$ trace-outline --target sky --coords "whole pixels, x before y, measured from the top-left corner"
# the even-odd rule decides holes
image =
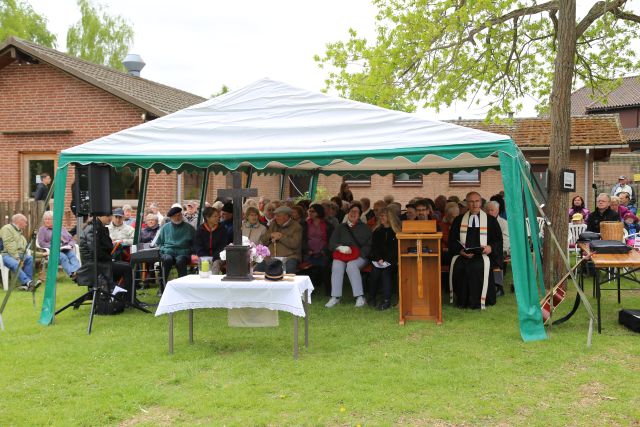
[[[185,90],[206,98],[219,91],[223,84],[234,90],[265,77],[282,81],[311,90],[324,89],[325,72],[321,70],[313,59],[315,54],[323,54],[326,43],[348,38],[349,27],[363,28],[363,34],[373,34],[375,9],[369,0],[327,0],[317,1],[283,0],[206,1],[184,0],[180,2],[160,0],[111,0],[102,2],[110,15],[122,15],[134,29],[135,39],[130,51],[141,55],[146,64],[141,73],[142,77]],[[58,36],[57,48],[65,52],[66,30],[80,19],[80,15],[75,0],[28,0],[35,11],[47,17],[49,29]]]
[[[315,1],[293,0],[254,0],[232,1],[208,0],[93,0],[93,4],[103,4],[110,15],[120,15],[128,21],[135,33],[130,52],[140,54],[147,64],[141,73],[142,77],[205,97],[219,92],[224,84],[234,90],[266,77],[310,90],[320,90],[325,88],[326,71],[320,69],[313,59],[314,55],[324,55],[326,43],[348,39],[348,28],[353,28],[361,35],[373,40],[376,9],[370,0],[329,0]],[[58,36],[56,49],[66,51],[66,30],[81,18],[76,0],[28,0],[35,11],[48,19],[48,29]],[[483,118],[486,113],[483,109],[461,101],[438,112],[431,110],[418,111],[420,116],[436,119]],[[521,117],[535,116],[535,99],[524,99],[524,109],[517,115]],[[578,15],[584,14],[585,2],[578,2]]]

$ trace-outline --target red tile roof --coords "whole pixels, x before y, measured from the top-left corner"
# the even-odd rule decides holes
[[[455,124],[495,133],[509,135],[520,148],[548,148],[550,144],[551,124],[549,118],[536,117],[532,118],[514,118],[512,124],[492,124],[479,120],[465,120],[451,121]],[[626,138],[623,133],[617,114],[601,114],[597,115],[572,117],[571,145],[575,147],[582,146],[616,146],[627,145]]]
[[[572,107],[572,115],[582,115],[599,110],[618,109],[635,106],[640,106],[640,76],[630,76],[622,78],[620,86],[615,89],[608,94],[601,92],[592,93],[591,89],[586,87],[581,88],[572,93],[571,99]]]
[[[10,37],[5,42],[0,44],[0,56],[9,49],[14,48],[42,62],[47,63],[112,94],[157,116],[162,116],[207,100],[202,97],[168,86],[101,65],[95,64],[31,42],[14,37]]]

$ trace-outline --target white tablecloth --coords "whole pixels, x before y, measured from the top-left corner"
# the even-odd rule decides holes
[[[223,275],[215,275],[208,278],[201,278],[197,275],[189,275],[168,282],[156,311],[156,316],[190,309],[213,308],[267,308],[273,310],[286,311],[300,317],[306,317],[301,297],[307,289],[307,303],[311,303],[311,293],[314,289],[311,281],[308,276],[295,276],[292,281],[275,281],[255,280],[248,282],[221,281]]]

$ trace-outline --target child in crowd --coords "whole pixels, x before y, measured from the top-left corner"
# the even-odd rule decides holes
[[[627,212],[624,217],[624,225],[625,229],[628,233],[627,244],[634,247],[635,240],[639,238],[636,233],[640,232],[640,224],[638,223],[638,219],[632,212]]]
[[[577,224],[575,225],[584,224],[584,218],[582,214],[580,213],[576,213],[572,215],[571,220],[572,224]]]

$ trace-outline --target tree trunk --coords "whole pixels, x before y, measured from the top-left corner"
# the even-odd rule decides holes
[[[560,0],[557,39],[557,52],[550,103],[551,136],[549,153],[548,202],[545,211],[552,224],[552,228],[563,251],[567,244],[568,220],[566,212],[568,207],[568,193],[561,191],[560,170],[569,166],[571,130],[571,90],[574,71],[574,61],[576,49],[576,0]],[[545,287],[549,288],[554,285],[566,269],[561,257],[548,231],[546,231],[544,241],[543,262]]]

